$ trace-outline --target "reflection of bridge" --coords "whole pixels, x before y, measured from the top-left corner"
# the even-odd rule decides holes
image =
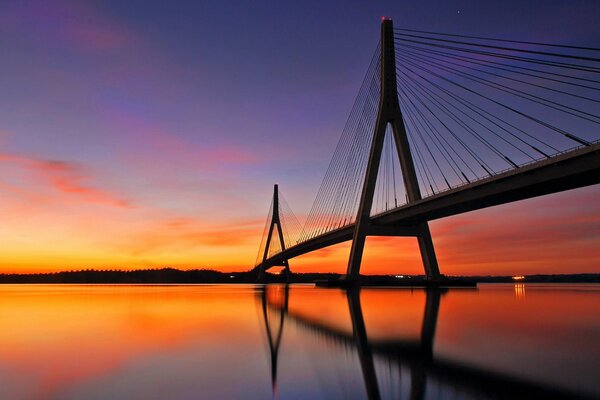
[[[410,399],[424,399],[428,380],[436,380],[459,392],[487,398],[529,399],[536,398],[585,398],[585,396],[554,387],[547,386],[484,370],[455,361],[434,356],[433,348],[440,301],[446,290],[434,289],[427,289],[424,313],[419,340],[369,340],[363,316],[360,298],[360,288],[347,288],[346,293],[352,326],[352,333],[328,326],[321,322],[289,311],[290,290],[287,284],[283,291],[283,299],[277,302],[270,300],[267,292],[274,287],[265,286],[258,288],[270,350],[273,389],[276,390],[277,363],[279,358],[284,326],[286,319],[295,322],[297,326],[324,336],[345,347],[355,349],[358,355],[366,393],[369,399],[380,399],[380,391],[374,361],[374,356],[380,357],[391,363],[407,367],[411,374]],[[270,326],[269,309],[278,316],[275,330]]]
[[[274,266],[284,266],[289,273],[288,259],[348,240],[352,243],[346,278],[352,280],[358,277],[366,236],[409,236],[417,238],[426,275],[432,280],[441,277],[427,221],[470,211],[594,184],[600,182],[600,146],[598,142],[600,73],[599,49],[450,35],[394,29],[391,20],[382,21],[380,49],[374,56],[341,139],[305,224],[300,225],[276,188],[271,210],[257,259],[259,274]]]
[[[289,288],[286,284],[283,304],[276,310],[279,318],[278,323],[276,327],[272,327],[269,318],[268,308],[269,306],[267,299],[267,292],[264,287],[260,292],[260,297],[268,344],[270,353],[272,385],[274,394],[276,392],[277,384],[277,364],[279,351],[283,334],[283,330],[285,317],[288,311]]]

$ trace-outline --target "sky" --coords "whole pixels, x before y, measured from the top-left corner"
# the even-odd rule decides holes
[[[596,19],[600,9],[598,1],[343,1],[202,1],[138,1],[0,0],[0,272],[43,272],[87,268],[213,268],[225,271],[244,270],[253,267],[275,182],[301,221],[308,214],[378,40],[381,15],[393,18],[396,27],[592,46],[600,44],[600,31]],[[599,272],[600,259],[600,188],[590,187],[434,221],[430,224],[443,274],[493,274]],[[420,273],[421,269],[414,239],[368,238],[363,273]],[[293,260],[290,267],[298,271],[344,271],[349,246],[341,245]]]

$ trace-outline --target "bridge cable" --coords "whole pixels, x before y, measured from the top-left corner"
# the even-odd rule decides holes
[[[450,155],[443,152],[438,145],[432,138],[425,127],[417,117],[419,114],[424,122],[428,119],[423,115],[421,110],[413,103],[409,99],[409,95],[405,92],[404,88],[400,86],[399,89],[404,94],[402,104],[405,104],[404,110],[406,110],[408,119],[410,120],[414,128],[415,132],[420,139],[443,178],[448,188],[452,188],[447,178],[433,153],[429,147],[422,132],[425,132],[432,141],[445,160],[456,175],[459,180],[464,179],[460,176],[465,176],[463,172]],[[427,163],[425,163],[427,170],[432,178],[433,179],[433,175],[429,169]],[[447,157],[449,157],[454,163],[454,167],[452,164]],[[461,173],[461,175],[453,168],[456,167]],[[440,191],[434,179],[435,187]],[[409,104],[415,112],[413,113],[408,105]],[[423,131],[419,128],[419,124],[423,130]],[[462,162],[469,166],[464,161]]]
[[[555,66],[564,69],[595,73],[600,72],[600,68],[584,66],[583,65],[552,61],[545,60],[534,58],[500,53],[496,53],[482,50],[478,50],[461,47],[451,46],[408,39],[396,36],[396,39],[406,42],[447,49],[472,53],[513,60],[527,62],[540,65]]]
[[[372,77],[378,68],[380,60],[379,59],[380,50],[378,45],[370,64],[353,107],[350,117],[349,117],[331,162],[305,224],[305,231],[308,236],[312,237],[323,232],[323,230],[332,224],[327,222],[333,215],[328,215],[339,197],[338,184],[347,172],[348,151],[356,151],[356,135],[356,130],[364,121],[365,96],[371,83]]]
[[[424,81],[430,84],[441,92],[447,95],[447,96],[460,103],[481,117],[488,120],[508,133],[511,134],[509,131],[492,121],[491,118],[495,118],[495,119],[520,132],[526,136],[538,142],[539,143],[548,147],[555,151],[556,153],[560,152],[558,149],[547,143],[542,141],[534,136],[512,124],[504,120],[499,119],[497,116],[478,106],[472,102],[458,96],[444,88],[415,71],[405,66],[405,68],[411,70],[409,71]],[[419,84],[422,88],[426,88],[415,80],[414,82]],[[425,89],[432,93],[431,89]],[[535,148],[536,152],[541,150]],[[404,70],[399,72],[404,74]],[[523,140],[515,136],[519,140]],[[543,151],[542,154],[546,155]],[[440,95],[436,96],[440,98]]]
[[[468,165],[459,155],[454,148],[434,126],[430,123],[429,119],[425,117],[422,111],[413,103],[409,103],[414,111],[414,113],[408,105],[402,108],[407,114],[419,137],[424,141],[424,136],[420,133],[422,128],[426,133],[428,127],[436,138],[441,137],[446,144],[447,147],[453,150],[459,159],[468,167]],[[442,146],[445,152],[438,149],[447,163],[460,181],[462,180],[464,175],[459,165],[449,153],[446,147]],[[438,167],[446,184],[450,190],[451,186],[447,178],[438,165]],[[401,87],[400,89],[404,94],[405,92]],[[435,185],[439,192],[439,187],[435,184]],[[404,100],[400,101],[404,104]],[[427,135],[431,138],[431,135]],[[460,171],[460,174],[456,171]]]
[[[374,77],[373,85],[371,87],[367,105],[371,118],[366,121],[366,125],[360,130],[360,150],[358,156],[355,161],[355,167],[353,177],[353,189],[351,195],[348,197],[344,211],[346,215],[347,224],[355,222],[362,186],[362,180],[364,176],[366,165],[366,158],[369,153],[370,141],[375,128],[376,120],[375,116],[377,111],[379,98],[379,90],[378,83],[380,79],[380,75],[378,72]]]
[[[600,63],[600,58],[584,56],[565,54],[542,51],[523,49],[512,47],[498,46],[480,43],[469,42],[447,39],[428,37],[397,32],[393,34],[397,37],[405,38],[406,37],[430,40],[432,41],[478,47],[497,50],[523,53],[547,56],[559,58],[564,58],[584,61],[588,61]]]
[[[479,51],[472,49],[464,49],[445,46],[435,46],[436,50],[428,48],[407,44],[409,42],[403,41],[398,41],[397,45],[399,45],[425,52],[436,52],[444,54],[450,54],[473,60],[479,60],[490,64],[538,73],[550,76],[554,76],[584,82],[600,84],[600,81],[579,76],[568,75],[555,72],[546,71],[538,68],[535,69],[518,65],[511,65],[505,64],[496,61],[484,60],[466,56],[465,53],[478,55],[488,57],[498,58],[544,65],[547,66],[554,66],[552,62],[542,61],[539,60],[535,61],[519,59],[502,54]],[[539,78],[553,81],[561,83],[565,83],[593,90],[600,90],[600,88],[556,79],[538,76]],[[459,52],[453,53],[439,49],[440,48]]]
[[[454,121],[478,139],[482,143],[496,154],[502,159],[503,159],[513,166],[516,167],[518,166],[509,158],[494,146],[487,140],[463,122],[450,110],[435,99],[427,95],[423,96],[425,97],[440,109],[443,113],[447,115]],[[510,145],[514,147],[533,160],[534,158],[500,136],[504,140]],[[478,161],[483,164],[485,164],[489,169],[489,167],[478,155],[477,157]],[[476,153],[470,153],[475,156]],[[472,171],[474,175],[477,175]]]
[[[421,65],[419,68],[444,81],[461,88],[470,93],[488,100],[523,117],[557,132],[570,139],[584,145],[589,146],[590,142],[584,140],[559,128],[538,119],[534,117],[519,111],[514,108],[486,96],[454,81],[450,79],[440,75]]]
[[[455,154],[470,171],[474,174],[474,172],[469,165],[459,154],[454,148],[439,131],[428,118],[426,118],[421,110],[413,104],[414,109],[431,131],[433,135],[438,141],[441,147],[452,161],[454,165],[461,173],[464,177],[464,174],[462,170],[446,148],[441,142],[442,141],[451,149],[453,150]],[[478,160],[476,154],[472,153],[466,144],[458,138],[453,131],[446,127],[432,110],[428,108],[416,94],[411,90],[412,95],[419,100],[419,101],[450,133],[477,162]],[[445,156],[443,151],[436,145],[436,146],[451,168],[460,180],[460,175],[459,175]],[[404,78],[399,77],[400,82],[405,83]],[[426,131],[428,130],[421,124],[422,128]],[[400,72],[404,74],[401,70]],[[403,92],[405,91],[401,88]]]
[[[265,242],[267,237],[267,233],[269,228],[272,216],[273,204],[273,200],[272,198],[269,210],[263,231],[263,233],[261,239],[261,244],[260,242],[258,253],[255,262],[255,266],[259,264],[262,262],[262,258],[264,254],[264,250],[266,245]]]
[[[397,47],[407,48],[417,52],[437,55],[459,61],[482,66],[496,70],[498,70],[549,81],[591,90],[600,91],[600,88],[548,77],[531,73],[519,71],[513,69],[520,69],[537,72],[550,75],[549,71],[538,70],[512,65],[503,64],[501,63],[488,60],[479,59],[461,54],[452,53],[439,50],[424,48],[407,44],[400,42]],[[560,92],[568,95],[586,100],[597,102],[600,102],[600,100],[578,95],[570,92]],[[570,77],[566,75],[552,74],[566,77]],[[551,89],[541,85],[542,88]]]
[[[435,194],[434,185],[438,192],[440,191],[436,181],[435,180],[421,153],[418,141],[414,139],[413,130],[415,131],[419,137],[423,142],[423,137],[420,132],[419,128],[415,122],[416,118],[412,114],[408,107],[404,107],[405,112],[403,113],[403,117],[405,116],[412,125],[405,124],[407,127],[407,131],[410,141],[413,145],[417,157],[418,163],[416,166],[417,170],[426,193],[429,193],[429,189],[431,189],[431,195]],[[449,188],[451,188],[446,178],[444,178]],[[401,104],[404,104],[404,100],[400,99]],[[422,176],[425,175],[425,180]]]
[[[449,61],[443,58],[441,59],[435,56],[430,56],[435,60],[474,71],[497,77],[528,85],[554,92],[570,96],[584,100],[600,103],[600,100],[595,99],[583,96],[557,89],[514,78],[473,67]],[[405,50],[405,54],[409,54],[419,56],[412,51]],[[487,67],[490,68],[498,68],[494,67]],[[448,58],[454,58],[449,56],[448,56]]]
[[[487,165],[484,161],[463,142],[439,117],[439,116],[428,107],[421,98],[413,93],[413,95],[434,117],[438,121],[465,149],[475,160],[485,165]],[[501,158],[503,158],[502,154],[496,149],[486,141],[479,136],[480,135],[474,134],[480,141],[483,144],[489,148],[494,152]],[[472,170],[467,162],[461,157],[457,154],[461,160],[470,171],[476,176],[478,175]],[[467,182],[469,182],[469,180],[461,169],[461,173]],[[444,111],[446,110],[441,110],[447,115],[449,114]],[[441,138],[443,136],[440,134]]]
[[[332,181],[331,176],[337,177],[339,168],[339,156],[344,153],[344,149],[351,138],[349,132],[354,129],[354,124],[356,120],[356,112],[359,107],[361,107],[361,101],[366,84],[373,69],[375,63],[375,59],[379,51],[379,44],[362,85],[359,94],[356,99],[353,107],[352,112],[335,152],[329,168],[321,186],[320,191],[314,203],[306,223],[314,222],[316,221],[311,221],[311,217],[317,216],[316,225],[314,228],[319,229],[320,225],[320,221],[326,211],[321,207],[327,203],[330,196],[331,188],[330,182]]]
[[[352,130],[354,131],[352,145],[350,149],[350,153],[344,155],[346,168],[339,180],[343,180],[346,189],[350,183],[348,173],[348,169],[355,169],[355,164],[349,164],[352,163],[356,163],[357,158],[356,155],[362,153],[361,149],[363,145],[361,137],[361,131],[364,130],[365,125],[369,126],[368,118],[369,114],[368,110],[370,99],[369,95],[372,91],[373,81],[372,77],[371,80],[362,109],[358,122]],[[339,183],[335,181],[331,183],[334,187]],[[377,68],[372,72],[376,75]],[[378,68],[378,63],[374,66]],[[335,200],[333,204],[335,205]]]
[[[431,99],[431,96],[435,96],[439,101],[441,101],[460,112],[473,121],[496,136],[528,157],[534,159],[533,157],[509,141],[497,132],[457,106],[455,102],[449,101],[416,80],[411,81],[418,86],[420,92]],[[549,155],[521,138],[481,113],[468,106],[466,107],[488,122],[507,133],[536,152],[549,159]],[[435,86],[435,84],[425,78],[424,80]],[[552,147],[543,142],[539,142],[550,147]]]
[[[444,65],[428,59],[423,62],[425,62],[447,72],[452,72],[466,79],[469,79],[482,84],[519,97],[539,104],[543,104],[558,111],[560,111],[589,121],[600,125],[600,122],[581,116],[567,110],[581,113],[594,118],[600,118],[596,115],[579,110],[547,99],[512,88],[492,82],[484,78],[478,77],[472,74],[460,71],[455,68]],[[413,56],[412,59],[423,61],[424,59],[419,56]],[[568,109],[564,110],[554,106],[553,105]],[[549,103],[554,105],[545,104],[543,102]],[[532,97],[533,99],[525,97],[526,96]]]
[[[581,50],[597,51],[600,52],[600,48],[588,47],[577,46],[560,44],[555,44],[536,42],[515,40],[484,37],[465,35],[434,32],[402,28],[394,28],[395,31],[401,31],[419,33],[441,36],[456,37],[490,41],[503,42],[521,44],[544,46],[551,47]]]
[[[516,163],[470,127],[461,120],[451,111],[447,107],[440,103],[437,99],[433,98],[427,94],[424,94],[426,98],[445,114],[449,116],[452,120],[458,124],[496,154],[499,158],[506,162],[511,166],[518,167]],[[479,162],[481,166],[487,173],[491,175],[490,171],[491,167],[472,151],[467,149],[470,154]],[[522,153],[533,160],[536,160],[530,155],[503,138],[494,131],[490,130],[491,132]],[[475,176],[477,177],[477,174],[469,167],[468,167]],[[422,93],[420,89],[416,88],[416,90]]]

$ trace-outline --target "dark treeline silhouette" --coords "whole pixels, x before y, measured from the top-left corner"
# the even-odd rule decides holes
[[[202,269],[182,270],[171,268],[162,268],[160,269],[150,269],[123,271],[119,270],[97,270],[91,269],[72,271],[65,271],[52,273],[16,274],[0,274],[0,284],[24,284],[29,283],[52,284],[89,284],[93,283],[104,284],[159,284],[163,283],[168,284],[219,283],[255,283],[257,279],[257,271],[233,272],[227,273],[209,269]],[[315,274],[293,274],[293,283],[312,282],[321,279],[329,279],[340,276],[336,274],[319,273]],[[285,281],[284,277],[276,274],[267,274],[264,281],[268,283]]]
[[[72,271],[65,271],[53,273],[25,274],[4,274],[0,275],[0,283],[184,283],[201,282],[205,283],[220,282],[224,280],[225,274],[212,270],[207,269],[186,271],[169,268],[163,268],[161,269],[151,269],[126,271],[114,270],[95,270],[91,269]]]
[[[170,284],[219,283],[255,283],[257,279],[257,270],[238,272],[221,272],[210,269],[202,269],[182,270],[171,268],[162,268],[124,271],[120,270],[97,270],[91,269],[50,273],[24,274],[0,274],[0,284],[25,284],[29,283],[50,284]],[[476,276],[467,278],[482,283],[491,282],[562,283],[600,283],[600,273],[596,274],[537,275],[529,275],[518,281],[514,281],[511,276]],[[410,286],[412,281],[416,282],[422,280],[425,276],[397,275],[399,276],[380,275],[364,277],[366,281],[371,281],[375,284]],[[316,281],[323,281],[339,279],[342,275],[331,273],[291,273],[290,278],[290,283],[312,283]],[[284,274],[276,274],[266,273],[263,282],[267,283],[286,282]],[[461,279],[466,277],[446,277],[450,279]]]

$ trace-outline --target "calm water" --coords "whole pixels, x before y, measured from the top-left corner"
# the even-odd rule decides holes
[[[420,399],[501,398],[547,398],[552,395],[600,397],[600,285],[518,285],[482,285],[477,289],[456,289],[443,292],[405,289],[364,289],[359,292],[301,286],[263,288],[251,286],[46,286],[42,285],[0,286],[0,399],[265,399],[275,397],[283,399],[408,398]]]

